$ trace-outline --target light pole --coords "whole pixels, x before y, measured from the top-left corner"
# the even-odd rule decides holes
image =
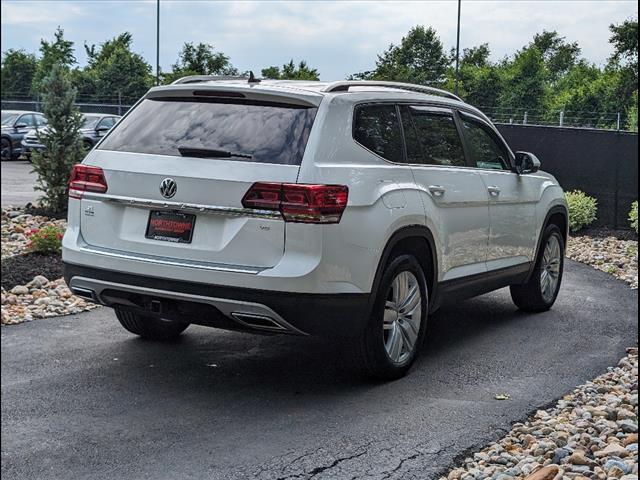
[[[156,85],[159,85],[160,81],[159,76],[159,59],[160,37],[160,32],[159,34],[160,26],[160,0],[156,0],[156,15],[157,19],[156,26]]]
[[[458,93],[459,73],[460,42],[460,30],[461,8],[461,1],[463,0],[458,0],[458,4],[457,27],[457,36],[456,53],[455,76],[455,81],[454,92],[457,96]]]

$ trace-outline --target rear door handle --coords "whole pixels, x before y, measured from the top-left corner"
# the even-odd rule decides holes
[[[445,194],[446,190],[443,186],[436,185],[432,185],[428,187],[428,189],[433,195],[437,197],[441,197]]]
[[[487,187],[490,194],[490,195],[495,196],[499,196],[501,191],[501,190],[499,187],[495,186],[489,186]]]

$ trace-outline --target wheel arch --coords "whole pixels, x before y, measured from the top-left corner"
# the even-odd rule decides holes
[[[372,286],[370,304],[372,305],[382,277],[385,267],[393,255],[400,252],[407,253],[415,253],[425,273],[430,300],[430,305],[432,305],[436,297],[436,293],[438,274],[438,263],[436,246],[433,234],[429,228],[423,225],[409,225],[399,229],[392,234],[385,246],[380,257]]]
[[[528,282],[534,269],[542,243],[544,230],[551,224],[556,225],[561,231],[566,249],[568,239],[569,215],[567,207],[563,205],[555,205],[549,209],[542,224],[542,226],[538,236],[535,253],[527,279]]]

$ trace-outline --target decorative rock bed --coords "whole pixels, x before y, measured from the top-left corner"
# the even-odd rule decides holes
[[[638,241],[621,239],[610,235],[602,236],[594,236],[584,235],[570,237],[567,247],[567,256],[572,259],[592,266],[597,269],[604,271],[628,283],[633,289],[638,289]]]
[[[78,313],[96,308],[97,305],[75,296],[70,291],[62,278],[51,280],[35,272],[33,279],[24,285],[16,285],[7,289],[1,288],[1,325],[12,325],[35,319]],[[62,229],[66,228],[66,220],[55,220],[44,216],[27,214],[23,208],[10,208],[2,209],[1,216],[2,257],[3,265],[8,264],[10,269],[11,262],[20,256],[28,252],[28,240],[27,235],[29,231],[47,226],[54,226]]]
[[[627,355],[617,365],[595,379],[577,388],[557,402],[553,408],[538,411],[524,423],[516,423],[505,437],[465,459],[460,467],[453,469],[439,480],[508,480],[525,478],[529,480],[604,480],[609,479],[638,480],[638,348],[630,348]]]

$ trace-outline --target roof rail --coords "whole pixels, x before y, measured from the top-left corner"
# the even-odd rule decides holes
[[[348,80],[346,81],[340,81],[332,82],[323,89],[324,92],[347,92],[350,87],[362,86],[369,87],[375,87],[394,88],[428,94],[437,95],[463,102],[461,98],[445,90],[427,86],[389,81],[376,81],[358,80],[352,81]]]
[[[239,80],[247,81],[249,77],[245,76],[238,76],[216,75],[190,75],[178,79],[171,83],[171,85],[186,84],[197,83],[209,81]]]

